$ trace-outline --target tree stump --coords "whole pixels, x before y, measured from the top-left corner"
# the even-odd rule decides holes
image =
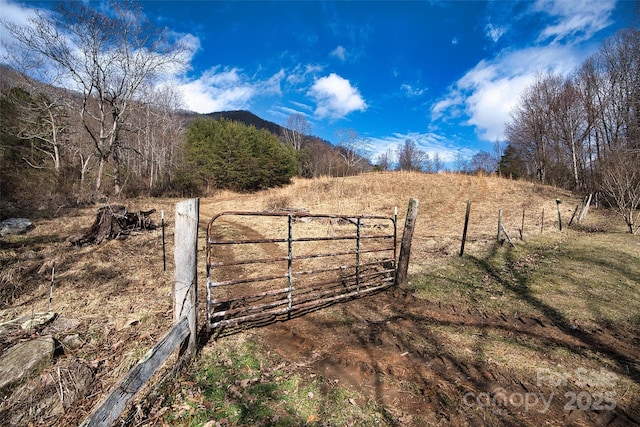
[[[156,226],[149,217],[156,210],[129,212],[123,205],[110,205],[98,209],[94,223],[86,233],[79,237],[71,237],[70,242],[74,245],[80,246],[87,244],[99,244],[105,240],[112,239],[123,239],[133,232],[143,230],[155,230]]]

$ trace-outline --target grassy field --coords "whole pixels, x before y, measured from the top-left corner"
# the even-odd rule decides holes
[[[594,235],[576,231],[565,231],[563,235],[539,236],[519,245],[517,250],[495,245],[483,253],[442,259],[438,266],[413,275],[408,289],[392,292],[389,298],[379,296],[314,313],[311,320],[295,320],[282,325],[277,331],[251,330],[208,345],[195,371],[171,390],[162,419],[170,425],[326,425],[623,425],[636,423],[640,415],[637,403],[640,392],[638,353],[640,322],[640,262],[640,245],[631,235],[602,233]],[[513,400],[499,407],[493,399],[500,391]],[[348,353],[346,360],[333,352]]]
[[[160,389],[148,390],[123,420],[130,425],[555,425],[627,425],[640,422],[640,291],[640,238],[624,233],[624,223],[608,211],[595,208],[581,225],[565,226],[580,200],[564,190],[493,177],[447,174],[381,173],[346,178],[299,180],[287,187],[251,194],[221,193],[201,201],[201,228],[215,214],[226,210],[306,209],[313,213],[392,215],[396,206],[402,226],[409,197],[420,201],[407,287],[336,305],[293,320],[206,341],[194,365],[177,375],[165,372]],[[91,393],[52,418],[33,413],[22,419],[37,425],[77,425],[104,392],[108,391],[169,328],[172,314],[173,209],[176,199],[125,200],[127,208],[165,210],[167,225],[167,272],[163,271],[160,230],[93,247],[71,248],[66,239],[90,226],[97,208],[65,211],[35,219],[36,227],[30,234],[0,240],[0,320],[48,309],[51,266],[56,265],[56,282],[52,310],[73,324],[84,345],[63,354],[33,383],[33,395],[43,393],[49,377],[56,379],[59,371],[73,373],[75,364],[91,365],[94,375]],[[472,201],[468,240],[463,258],[458,256],[467,200]],[[498,209],[517,248],[496,242]],[[29,409],[28,400],[5,402],[0,410],[12,414]],[[559,197],[564,229],[559,232],[555,199]],[[60,381],[65,390],[73,384]],[[2,340],[2,351],[11,344]]]

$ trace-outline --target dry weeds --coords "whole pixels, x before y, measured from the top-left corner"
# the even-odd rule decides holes
[[[66,239],[87,229],[92,223],[98,207],[58,211],[55,218],[35,220],[36,228],[27,235],[9,237],[0,241],[0,321],[26,314],[49,310],[49,289],[51,268],[55,262],[56,270],[52,308],[63,319],[77,319],[77,332],[85,344],[72,355],[88,362],[96,371],[92,395],[68,408],[64,414],[52,420],[32,419],[33,423],[43,425],[54,423],[65,425],[77,424],[92,407],[157,340],[172,323],[173,218],[176,199],[142,199],[123,202],[128,209],[158,210],[151,218],[160,226],[160,211],[165,210],[167,271],[163,272],[161,229],[134,235],[123,241],[108,241],[99,246],[71,247]],[[525,216],[524,237],[541,232],[543,209],[545,233],[557,233],[556,198],[560,198],[563,220],[568,220],[578,200],[566,191],[527,182],[512,181],[490,176],[466,176],[454,174],[429,175],[403,172],[391,172],[341,178],[295,179],[290,186],[249,194],[222,192],[200,202],[201,237],[199,245],[202,250],[206,225],[214,214],[224,211],[257,211],[287,208],[307,210],[312,213],[391,215],[398,208],[400,233],[410,197],[419,199],[420,205],[412,252],[411,272],[458,252],[467,199],[472,201],[466,253],[479,253],[496,238],[498,209],[503,209],[503,222],[513,237],[518,235],[524,208]],[[204,258],[201,250],[199,274],[204,283]],[[42,375],[51,374],[56,367],[52,367]]]

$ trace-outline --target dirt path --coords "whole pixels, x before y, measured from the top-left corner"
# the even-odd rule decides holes
[[[626,400],[613,378],[599,376],[603,363],[598,354],[618,363],[607,368],[616,375],[639,383],[640,335],[635,331],[612,329],[584,330],[579,326],[553,322],[546,318],[508,316],[501,313],[488,313],[471,306],[459,306],[419,299],[403,289],[392,289],[375,295],[339,304],[284,322],[272,323],[260,329],[257,335],[267,351],[274,351],[291,365],[302,377],[313,378],[322,377],[327,387],[345,387],[358,392],[352,404],[363,407],[372,405],[382,412],[389,425],[491,425],[538,426],[542,425],[615,426],[640,425],[640,405]],[[536,370],[531,366],[510,363],[509,354],[498,360],[487,357],[496,341],[514,343],[548,358],[550,370]],[[263,238],[260,233],[248,227],[239,227],[245,238]],[[468,336],[468,346],[451,340],[451,331]],[[544,354],[549,348],[567,352],[565,357]],[[269,256],[282,255],[274,244]],[[579,369],[566,363],[576,363]]]
[[[586,404],[586,393],[576,400],[585,389],[575,378],[567,378],[561,385],[557,374],[543,371],[526,377],[496,361],[482,360],[483,347],[453,348],[439,328],[453,327],[468,330],[479,337],[489,334],[498,334],[517,340],[519,336],[525,336],[545,346],[562,347],[578,353],[586,353],[592,350],[615,354],[624,366],[632,365],[640,356],[636,336],[635,343],[613,331],[570,331],[539,318],[508,318],[503,315],[490,315],[470,307],[454,307],[421,300],[404,291],[395,289],[286,322],[270,325],[264,329],[265,342],[281,356],[295,363],[310,375],[322,375],[329,383],[357,389],[364,397],[355,404],[364,405],[374,403],[383,410],[392,425],[398,419],[403,423],[465,425],[637,425],[640,421],[640,408],[618,405],[611,409],[615,396],[595,393],[607,390],[594,386],[590,404]]]

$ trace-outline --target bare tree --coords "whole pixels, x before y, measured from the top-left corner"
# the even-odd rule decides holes
[[[583,187],[582,175],[583,163],[583,145],[590,131],[590,125],[587,119],[586,110],[577,85],[570,79],[566,79],[563,83],[556,96],[552,101],[552,107],[553,139],[562,143],[567,151],[568,162],[561,158],[557,159],[559,163],[567,163],[571,165],[571,175],[573,182],[573,187],[576,189]]]
[[[392,165],[393,161],[393,152],[389,147],[385,152],[380,154],[376,157],[374,161],[378,169],[383,171],[387,171],[391,170]]]
[[[305,146],[304,150],[308,155],[308,163],[309,175],[313,177],[326,176],[335,176],[337,173],[337,165],[343,163],[342,157],[338,154],[338,150],[339,150],[317,139],[313,139]]]
[[[622,150],[610,155],[603,166],[601,186],[603,194],[607,200],[623,218],[627,226],[630,233],[636,234],[640,228],[640,169],[638,166],[640,163],[640,152],[629,150]]]
[[[359,135],[358,132],[352,129],[339,129],[336,133],[339,140],[338,147],[346,168],[345,174],[348,175],[358,172],[357,167],[363,163],[364,163],[369,150],[369,143],[367,139]]]
[[[302,143],[305,135],[309,134],[311,130],[311,126],[304,115],[300,113],[293,113],[288,118],[286,127],[282,128],[284,140],[293,147],[296,151],[300,151],[302,147]]]
[[[465,159],[461,152],[457,151],[455,156],[454,165],[456,171],[460,173],[467,173],[469,168],[469,163],[467,159]]]
[[[402,145],[398,147],[396,153],[398,161],[398,170],[415,171],[424,171],[426,162],[429,161],[428,155],[423,150],[419,149],[414,141],[410,139],[406,139]]]
[[[433,173],[437,173],[444,169],[444,162],[442,158],[438,152],[434,152],[431,157],[431,161],[433,166]]]
[[[177,69],[182,66],[185,48],[181,43],[172,41],[168,30],[158,30],[149,23],[140,9],[128,1],[122,2],[111,1],[109,5],[111,10],[107,13],[96,10],[85,2],[73,2],[61,3],[54,14],[46,14],[40,11],[25,26],[3,22],[16,44],[12,49],[23,56],[39,58],[46,67],[56,70],[56,79],[71,89],[80,91],[82,97],[79,112],[83,127],[92,141],[99,158],[99,163],[95,189],[100,191],[105,165],[111,161],[114,173],[114,193],[119,196],[122,186],[120,171],[121,158],[125,143],[122,137],[122,132],[128,117],[130,106],[141,85],[163,72]]]
[[[553,180],[551,171],[555,170],[556,159],[559,153],[557,144],[554,140],[554,133],[552,127],[552,107],[557,92],[561,86],[560,76],[548,75],[546,76],[538,76],[533,84],[524,91],[518,104],[511,114],[511,120],[505,125],[505,133],[511,144],[519,149],[519,151],[526,154],[524,159],[527,163],[528,175],[535,176],[540,182],[548,184]]]
[[[498,139],[497,138],[494,142],[493,147],[493,154],[495,162],[497,166],[497,170],[496,171],[499,177],[500,176],[501,176],[500,164],[502,156],[504,152],[504,146],[503,142]]]
[[[49,160],[56,175],[60,173],[61,165],[62,149],[67,131],[67,106],[64,99],[52,90],[46,91],[33,85],[27,85],[29,91],[25,91],[15,88],[9,92],[10,101],[16,106],[19,120],[17,128],[13,129],[14,135],[21,139],[31,141],[32,148],[37,156],[21,156],[23,160],[31,167],[40,169],[46,167]],[[44,156],[43,162],[36,158]]]
[[[496,163],[494,158],[489,152],[485,151],[480,151],[473,155],[470,162],[472,171],[477,172],[493,173],[496,169]]]
[[[535,177],[542,182],[574,189],[598,190],[604,169],[609,168],[609,156],[616,156],[619,151],[640,149],[640,123],[638,112],[640,108],[640,31],[634,28],[621,31],[604,42],[598,52],[586,60],[573,76],[566,78],[556,74],[541,76],[524,92],[506,127],[506,134],[510,144],[521,156],[524,176]]]
[[[178,159],[179,145],[183,138],[186,124],[184,118],[178,113],[182,106],[182,99],[176,88],[170,85],[155,87],[146,84],[142,90],[140,100],[130,120],[134,135],[132,137],[136,142],[132,150],[126,150],[131,157],[127,161],[128,166],[136,170],[139,177],[144,179],[147,188],[151,189],[160,182],[165,180],[170,181],[171,175]]]

